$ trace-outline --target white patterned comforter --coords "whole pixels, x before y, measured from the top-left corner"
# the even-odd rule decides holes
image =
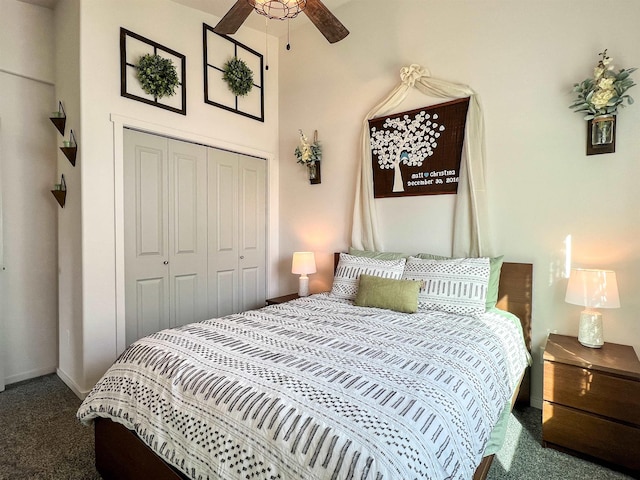
[[[97,384],[78,410],[78,418],[86,424],[96,417],[108,417],[134,431],[161,457],[193,479],[470,479],[483,454],[485,445],[505,403],[509,401],[528,359],[518,321],[490,311],[479,319],[437,312],[407,314],[353,306],[351,302],[320,294],[283,304],[158,332],[131,345]]]

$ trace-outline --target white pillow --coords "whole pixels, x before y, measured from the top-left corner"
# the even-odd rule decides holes
[[[340,259],[335,272],[334,280],[331,292],[332,296],[343,299],[354,300],[356,296],[358,288],[358,281],[361,274],[372,275],[385,278],[400,279],[403,273],[406,260],[404,258],[395,260],[381,260],[373,258],[361,257],[351,255],[344,253],[340,253]]]
[[[478,316],[484,313],[486,309],[486,299],[490,269],[489,258],[464,258],[437,260],[408,257],[402,279],[423,281],[424,284],[418,295],[418,310],[437,310],[469,316]]]

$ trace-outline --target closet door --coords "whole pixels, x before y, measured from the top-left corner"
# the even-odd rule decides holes
[[[174,327],[208,319],[207,286],[207,181],[206,147],[194,144],[169,139],[168,144],[169,176],[169,253],[168,257],[170,300],[170,325]]]
[[[127,345],[144,336],[170,326],[169,276],[168,271],[169,252],[167,158],[167,139],[130,130],[124,130],[124,186],[125,288],[126,340]]]
[[[209,184],[209,311],[212,318],[264,306],[266,294],[266,164],[264,160],[231,152],[208,148]]]
[[[266,290],[266,165],[265,160],[238,154],[239,183],[238,188],[238,194],[240,221],[239,228],[239,310],[243,311],[265,306]]]
[[[125,291],[126,341],[128,345],[141,337],[163,329],[203,320],[208,317],[207,290],[207,200],[206,147],[125,129],[124,135],[125,249]]]
[[[209,212],[208,216],[209,242],[209,256],[208,260],[209,274],[209,314],[211,318],[215,318],[234,313],[239,311],[239,298],[238,257],[239,259],[238,238],[239,210],[238,205],[238,169],[237,154],[231,152],[209,148],[207,152],[208,158],[209,190]]]

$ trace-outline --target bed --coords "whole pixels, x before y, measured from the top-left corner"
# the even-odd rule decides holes
[[[518,315],[521,345],[505,333],[513,322],[504,315],[492,311],[486,320],[439,312],[390,315],[380,308],[355,306],[348,299],[322,294],[154,334],[130,346],[97,384],[78,411],[80,421],[95,424],[96,467],[104,479],[265,478],[485,478],[494,454],[484,455],[491,431],[504,409],[489,408],[490,398],[511,406],[517,399],[528,401],[528,372],[521,350],[530,347],[531,289],[531,264],[502,263],[497,308]],[[494,336],[521,358],[495,375],[484,368],[493,362],[506,365],[506,359],[493,354],[494,346],[481,338]],[[436,337],[454,326],[459,326],[456,343],[432,343]],[[448,364],[460,361],[466,379],[462,381]],[[459,407],[451,398],[455,390],[465,391]],[[481,339],[461,338],[477,328]],[[214,406],[214,412],[206,411],[197,396]],[[505,324],[491,334],[484,324],[501,324]],[[427,325],[435,338],[421,338]],[[474,393],[467,384],[484,384]],[[391,370],[380,373],[383,364]]]

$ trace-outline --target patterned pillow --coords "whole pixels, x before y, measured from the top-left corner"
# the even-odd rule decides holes
[[[504,255],[493,257],[489,258],[490,264],[490,271],[486,301],[486,308],[487,310],[495,307],[497,303],[499,291],[499,284]],[[420,253],[414,256],[423,259],[428,259],[439,260],[450,259],[452,258],[439,255],[424,253]]]
[[[339,262],[335,273],[334,280],[331,292],[332,296],[343,299],[354,300],[356,296],[358,288],[358,280],[360,275],[364,274],[387,278],[400,279],[403,273],[406,259],[388,260],[381,260],[373,258],[361,257],[350,255],[345,253],[341,253]]]
[[[478,316],[484,314],[490,269],[489,259],[485,257],[481,258],[465,258],[441,260],[420,259],[415,257],[408,257],[402,279],[419,280],[424,282],[424,286],[419,293],[418,298],[419,310],[437,310],[469,316]]]

